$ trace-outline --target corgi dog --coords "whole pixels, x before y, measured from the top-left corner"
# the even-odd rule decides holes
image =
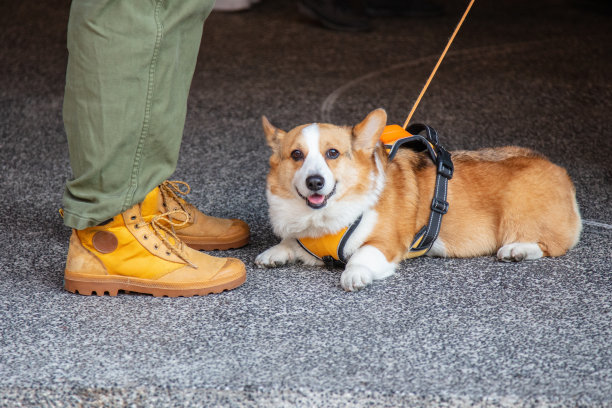
[[[308,265],[324,265],[324,258],[305,245],[305,241],[342,234],[342,259],[346,264],[339,283],[347,291],[359,290],[376,280],[392,275],[401,260],[409,258],[416,236],[433,214],[432,198],[438,186],[436,165],[422,152],[406,149],[398,150],[392,159],[380,139],[388,117],[383,109],[376,109],[354,128],[315,123],[299,126],[287,132],[275,127],[263,116],[263,132],[272,151],[267,179],[267,197],[271,223],[281,242],[257,256],[255,262],[258,267],[274,267],[298,261]],[[471,151],[455,151],[451,153],[454,170],[448,182],[442,221],[431,245],[423,251],[429,256],[465,258],[495,254],[500,261],[534,260],[544,256],[561,256],[578,242],[582,226],[573,184],[566,171],[532,150],[512,146]],[[351,236],[343,235],[348,228]]]

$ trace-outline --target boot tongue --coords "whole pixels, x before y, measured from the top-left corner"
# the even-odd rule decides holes
[[[161,195],[158,186],[149,193],[147,195],[141,204],[141,211],[143,218],[151,217],[160,213],[160,209],[162,205],[161,202]]]

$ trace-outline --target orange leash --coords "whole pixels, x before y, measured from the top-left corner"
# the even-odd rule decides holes
[[[434,68],[421,92],[411,110],[403,126],[404,129],[406,129],[416,109],[427,89],[432,79],[436,75],[437,70],[445,56],[447,52],[455,38],[459,30],[467,16],[475,0],[471,0],[468,6],[459,22],[449,40],[444,50],[438,60]]]

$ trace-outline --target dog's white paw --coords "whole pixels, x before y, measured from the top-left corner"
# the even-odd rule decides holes
[[[341,276],[341,287],[347,291],[357,291],[362,289],[366,286],[372,283],[373,279],[373,272],[369,269],[361,265],[348,265],[344,271]]]
[[[543,252],[537,243],[512,243],[503,246],[498,250],[497,255],[498,260],[507,262],[539,259],[543,256]]]
[[[255,264],[259,267],[264,268],[276,267],[284,265],[292,261],[293,259],[293,251],[285,245],[280,244],[270,248],[257,256],[255,260]]]

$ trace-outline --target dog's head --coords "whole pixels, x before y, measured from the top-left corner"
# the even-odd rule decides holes
[[[311,124],[299,126],[288,132],[283,131],[275,127],[263,116],[262,122],[267,141],[272,150],[268,180],[268,197],[271,219],[277,233],[282,237],[313,228],[333,231],[337,223],[352,222],[351,217],[355,218],[377,199],[384,179],[381,163],[376,151],[380,136],[386,123],[387,116],[384,110],[379,109],[372,112],[360,123],[353,127],[342,127],[329,124]]]

